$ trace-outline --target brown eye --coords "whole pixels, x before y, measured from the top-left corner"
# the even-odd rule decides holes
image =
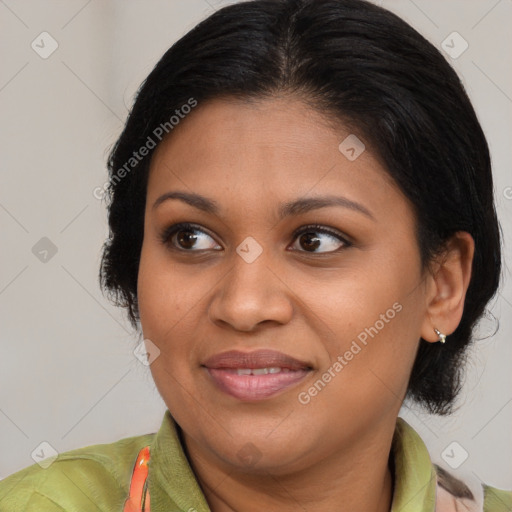
[[[295,233],[294,238],[297,238],[297,244],[305,250],[300,252],[318,253],[325,253],[336,252],[343,248],[352,245],[345,238],[336,232],[321,226],[308,226]],[[317,251],[320,248],[323,248],[327,250]]]
[[[193,248],[194,243],[197,241],[198,237],[194,234],[194,230],[181,230],[176,233],[176,239],[181,248],[189,249]]]
[[[203,230],[188,223],[181,223],[169,227],[161,233],[160,238],[164,245],[181,250],[190,252],[194,252],[202,250],[215,249],[219,247],[210,235]]]

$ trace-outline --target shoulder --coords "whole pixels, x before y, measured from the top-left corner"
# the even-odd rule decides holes
[[[500,489],[484,484],[483,483],[484,493],[484,512],[508,512],[512,511],[512,490],[504,490]]]
[[[504,490],[493,487],[482,482],[476,478],[474,474],[465,473],[454,475],[445,470],[437,464],[433,464],[437,478],[437,488],[436,495],[437,508],[442,512],[448,512],[462,510],[469,512],[512,512],[512,490]]]
[[[429,503],[435,502],[435,512],[512,512],[512,490],[503,490],[482,482],[470,467],[458,467],[453,471],[444,469],[441,461],[433,459],[421,437],[403,418],[398,417],[392,449],[395,464],[398,468],[396,473],[397,483],[397,495],[402,494],[400,503],[404,504],[401,508],[397,506],[397,510],[407,510],[406,504],[415,499],[420,502]]]
[[[121,439],[114,443],[92,445],[58,454],[57,458],[45,468],[38,464],[31,465],[15,473],[0,481],[0,511],[49,512],[95,510],[122,510],[123,504],[128,494],[131,475],[138,452],[142,447],[152,443],[155,433]]]

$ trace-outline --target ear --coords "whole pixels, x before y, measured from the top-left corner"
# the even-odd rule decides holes
[[[472,265],[474,253],[474,240],[470,234],[463,231],[458,231],[450,238],[443,253],[433,262],[431,273],[427,278],[426,313],[421,332],[421,337],[430,342],[436,342],[440,340],[434,330],[435,327],[443,334],[448,335],[454,332],[459,324],[462,317],[466,293],[470,282]]]

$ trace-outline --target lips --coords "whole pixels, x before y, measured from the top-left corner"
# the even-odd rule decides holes
[[[249,401],[261,400],[270,397],[287,389],[303,380],[313,368],[308,362],[296,359],[283,353],[271,350],[258,350],[251,352],[229,351],[214,355],[206,360],[203,364],[217,388],[226,393],[240,400]]]
[[[214,355],[208,359],[202,364],[208,368],[219,369],[252,369],[277,367],[292,370],[310,369],[311,365],[309,363],[299,360],[280,352],[271,350],[260,350],[249,352],[242,352],[233,350]]]

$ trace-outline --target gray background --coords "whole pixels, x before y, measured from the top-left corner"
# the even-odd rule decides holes
[[[93,190],[106,182],[105,156],[121,130],[135,90],[167,48],[214,9],[226,3],[211,0],[123,1],[80,0],[56,1],[0,0],[0,42],[3,58],[0,74],[1,141],[0,234],[2,257],[0,268],[0,316],[1,334],[0,377],[0,479],[34,462],[30,454],[44,440],[60,452],[83,446],[115,441],[123,437],[153,432],[159,428],[165,406],[153,384],[149,368],[140,363],[132,353],[137,341],[121,311],[111,306],[101,294],[97,281],[101,245],[107,233],[105,205],[94,197]],[[511,120],[512,101],[511,36],[512,0],[386,0],[377,2],[402,16],[442,51],[443,42],[455,30],[470,44],[456,60],[445,54],[461,76],[488,137],[494,165],[497,202],[505,240],[505,259],[509,262],[512,229]],[[512,294],[510,274],[505,268],[503,288],[490,309],[501,323],[497,335],[489,337],[495,326],[490,319],[481,323],[482,340],[471,356],[460,410],[455,416],[442,419],[405,406],[401,415],[415,427],[427,444],[433,459],[447,469],[469,456],[453,473],[468,473],[495,486],[512,488],[512,371]],[[47,51],[51,41],[38,36],[45,30],[58,42],[57,50],[45,60],[31,48],[33,40]],[[39,252],[47,246],[46,236],[57,249],[56,254]],[[460,42],[447,43],[460,50]]]

